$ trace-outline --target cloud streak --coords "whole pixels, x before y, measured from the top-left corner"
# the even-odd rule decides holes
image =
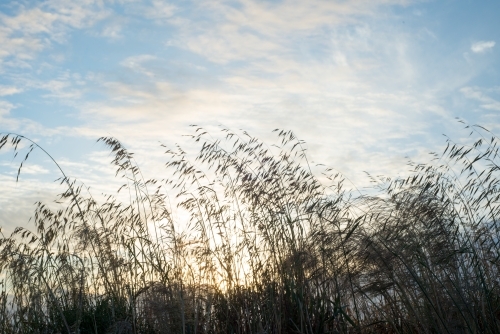
[[[460,90],[466,98],[475,100],[480,102],[480,107],[487,110],[500,111],[500,101],[495,99],[491,97],[486,94],[488,92],[500,92],[500,88],[498,87],[491,89],[486,90],[486,92],[482,89],[478,87],[465,87]]]
[[[480,41],[473,43],[471,46],[471,51],[475,53],[484,53],[487,51],[491,50],[496,44],[496,42],[494,41]]]
[[[3,96],[7,96],[17,94],[22,92],[23,91],[21,88],[10,86],[6,86],[0,85],[0,97]]]

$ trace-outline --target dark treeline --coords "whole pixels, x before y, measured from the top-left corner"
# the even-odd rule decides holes
[[[458,145],[449,140],[446,149],[426,164],[410,164],[413,171],[405,178],[373,178],[374,188],[364,193],[345,188],[343,176],[327,168],[321,173],[314,174],[308,164],[303,145],[291,132],[276,131],[280,145],[271,148],[245,133],[238,135],[225,129],[220,139],[214,139],[202,129],[194,129],[193,141],[199,144],[199,154],[191,162],[183,149],[166,150],[166,179],[144,179],[131,154],[114,138],[99,139],[110,149],[117,175],[125,181],[119,193],[96,199],[76,180],[67,178],[63,171],[60,181],[64,190],[53,203],[37,203],[33,217],[34,229],[17,227],[13,233],[0,239],[0,333],[387,333],[500,333],[499,170],[498,139],[482,127],[472,127],[469,145]],[[40,146],[23,136],[8,134],[0,138],[0,149],[11,149],[23,155]]]

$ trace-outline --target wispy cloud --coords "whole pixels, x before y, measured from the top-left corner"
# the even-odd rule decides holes
[[[136,72],[151,76],[153,75],[153,72],[147,70],[143,63],[147,63],[153,61],[157,59],[157,57],[152,55],[146,54],[142,54],[144,55],[140,55],[129,57],[128,57],[120,62],[120,65],[129,69]]]
[[[23,91],[21,88],[10,86],[6,86],[0,85],[0,96],[7,96],[17,94]]]
[[[475,100],[481,102],[480,107],[487,110],[491,110],[500,111],[500,101],[493,98],[486,93],[500,92],[500,88],[498,87],[487,89],[482,89],[478,87],[465,87],[460,90],[466,98]]]
[[[111,25],[107,25],[102,31],[100,35],[104,37],[110,38],[113,39],[118,39],[123,38],[123,36],[121,32],[122,30],[122,26],[119,24],[109,24]]]
[[[21,177],[20,181],[16,183],[16,174],[12,175],[6,175],[2,173],[0,176],[0,207],[3,207],[0,211],[0,227],[3,233],[9,235],[16,226],[23,226],[28,227],[27,224],[34,211],[35,207],[34,202],[42,200],[49,204],[54,200],[57,189],[57,184],[41,181],[35,177],[31,179]],[[15,198],[15,202],[11,201]]]
[[[316,0],[306,1],[288,0],[277,2],[244,0],[238,1],[236,5],[225,2],[201,1],[194,8],[196,23],[184,16],[183,20],[167,19],[168,22],[176,24],[180,32],[178,37],[172,44],[207,57],[211,61],[217,63],[226,63],[231,61],[259,59],[293,52],[300,40],[319,38],[326,30],[347,24],[363,23],[363,18],[372,18],[379,14],[382,7],[394,4],[407,3],[402,1],[324,1]]]
[[[80,29],[91,25],[109,15],[109,10],[102,6],[101,2],[92,0],[81,2],[77,1],[71,2],[60,0],[51,0],[38,3],[35,7],[28,8],[20,5],[14,15],[8,15],[0,13],[0,54],[0,66],[5,63],[7,58],[12,57],[15,59],[6,63],[17,67],[26,66],[26,62],[21,62],[18,60],[28,60],[33,58],[35,54],[48,46],[53,42],[61,43],[65,41],[68,29],[73,28]]]
[[[14,107],[15,106],[11,103],[6,101],[0,100],[0,120],[2,120],[2,116],[8,115],[10,112]]]
[[[149,19],[157,20],[159,22],[166,19],[171,19],[177,10],[177,6],[176,6],[169,1],[161,0],[153,0],[151,4],[139,7],[139,13]]]
[[[475,53],[483,53],[487,51],[492,49],[495,45],[496,44],[495,41],[480,41],[473,43],[471,46],[471,51]]]
[[[0,16],[0,43],[5,40],[7,47],[0,49],[0,60],[25,67],[25,73],[33,73],[39,69],[32,60],[41,50],[50,54],[54,44],[71,42],[71,32],[88,28],[80,36],[94,38],[100,49],[91,50],[91,60],[79,58],[61,44],[54,50],[63,54],[60,65],[44,58],[53,68],[49,75],[23,81],[25,85],[6,83],[3,96],[15,93],[15,89],[36,90],[37,98],[72,106],[80,113],[67,135],[94,138],[109,134],[140,146],[157,140],[176,141],[190,129],[186,125],[193,123],[211,126],[221,123],[235,129],[242,128],[264,139],[276,127],[294,130],[298,136],[310,143],[310,153],[344,170],[362,169],[394,170],[408,151],[424,152],[430,141],[440,142],[440,138],[427,135],[434,124],[445,124],[455,116],[453,109],[443,101],[462,95],[480,102],[483,109],[498,110],[494,95],[474,88],[462,88],[488,65],[487,61],[467,64],[443,38],[444,34],[429,21],[428,10],[410,10],[405,24],[401,12],[414,1],[394,0],[358,0],[354,1],[294,0],[270,1],[251,0],[221,1],[121,1],[104,2],[91,0],[75,3],[52,0],[29,8],[21,7],[13,16]],[[486,52],[495,46],[495,41],[481,41],[471,45],[469,54]],[[20,117],[6,116],[15,105],[4,102],[3,120],[10,120],[11,127],[21,123]],[[23,120],[23,124],[39,131],[40,126]],[[137,153],[150,157],[146,149]],[[56,128],[44,133],[61,133]],[[442,51],[445,44],[450,53],[446,54]],[[108,17],[105,22],[96,24],[98,20]],[[418,14],[418,20],[409,23]]]
[[[439,85],[427,78],[422,68],[427,62],[415,56],[418,46],[413,35],[403,29],[395,31],[393,27],[382,22],[379,17],[385,1],[363,2],[285,1],[277,3],[242,1],[236,6],[223,2],[206,1],[189,9],[193,12],[176,21],[176,11],[164,21],[173,22],[179,34],[163,38],[174,41],[171,46],[202,58],[208,70],[202,72],[188,66],[186,61],[145,54],[123,58],[119,65],[129,70],[123,80],[104,78],[95,85],[108,98],[81,105],[83,119],[90,120],[77,129],[80,134],[94,138],[106,132],[135,143],[150,140],[176,140],[188,131],[188,124],[223,124],[234,129],[242,128],[262,138],[268,138],[272,129],[278,127],[295,130],[298,136],[310,143],[311,154],[322,158],[322,162],[333,161],[343,170],[349,170],[352,165],[360,166],[359,172],[375,165],[371,162],[362,166],[361,157],[369,156],[378,159],[377,167],[380,171],[394,168],[396,161],[392,159],[380,159],[381,152],[391,146],[390,142],[425,133],[430,118],[451,119],[450,112],[441,107],[431,91]],[[450,91],[461,81],[443,76],[438,83]],[[426,27],[416,40],[427,39],[437,42],[432,31]],[[329,145],[320,146],[325,139]],[[398,151],[400,158],[407,154]]]

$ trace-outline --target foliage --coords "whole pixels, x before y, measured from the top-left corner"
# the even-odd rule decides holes
[[[413,172],[406,178],[375,180],[375,191],[357,195],[343,186],[344,178],[329,168],[317,176],[311,171],[301,142],[289,131],[276,131],[281,145],[271,149],[245,132],[240,136],[225,128],[222,139],[215,139],[198,127],[191,138],[202,147],[193,164],[182,149],[166,150],[166,180],[144,179],[130,152],[114,138],[98,139],[110,148],[117,174],[126,181],[116,194],[99,201],[84,192],[84,186],[62,174],[60,181],[66,188],[56,199],[63,209],[55,210],[40,201],[34,214],[35,231],[17,227],[13,234],[0,238],[0,332],[5,333],[365,333],[500,333],[499,214],[498,139],[481,127],[471,127],[478,139],[469,146],[456,144],[449,140],[445,151],[428,164],[412,164]],[[0,141],[0,149],[10,147],[18,154],[21,140],[30,144],[24,163],[33,149],[42,149],[28,138],[14,134],[5,134]],[[128,192],[130,202],[119,200],[121,192]]]

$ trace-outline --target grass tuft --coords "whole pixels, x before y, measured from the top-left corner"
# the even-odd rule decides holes
[[[66,188],[55,198],[61,209],[39,202],[34,210],[34,230],[17,227],[11,235],[0,237],[0,333],[13,333],[358,333],[500,333],[500,216],[499,139],[481,126],[466,126],[471,129],[470,145],[460,145],[449,140],[443,153],[426,164],[411,164],[412,172],[405,178],[374,178],[375,187],[363,194],[345,189],[343,176],[329,168],[315,175],[308,163],[302,142],[290,131],[276,130],[280,145],[270,148],[247,133],[238,134],[226,129],[215,139],[202,128],[196,127],[191,138],[201,149],[193,160],[179,147],[166,150],[166,179],[144,179],[131,153],[117,139],[105,137],[99,139],[113,154],[112,164],[124,182],[115,195],[94,199],[77,180],[69,179],[60,167],[60,183]],[[21,135],[5,134],[0,138],[0,149],[12,149],[14,153],[27,152],[19,167],[16,178],[22,174],[22,166],[34,149],[41,150],[51,158],[38,144]]]

